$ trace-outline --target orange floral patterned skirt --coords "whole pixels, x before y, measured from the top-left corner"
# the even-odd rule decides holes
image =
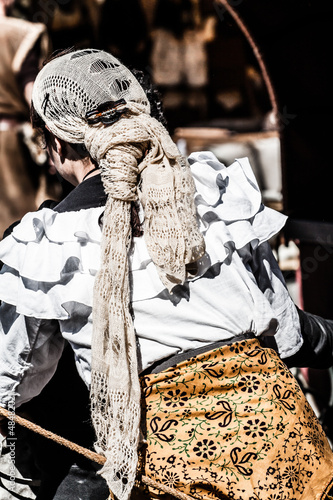
[[[261,347],[257,338],[227,345],[186,360],[159,373],[142,376],[147,446],[145,451],[142,473],[152,479],[198,499],[271,500],[324,500],[333,484],[333,455],[328,441],[313,411],[292,374],[273,350]],[[163,494],[150,488],[149,496],[156,497]]]

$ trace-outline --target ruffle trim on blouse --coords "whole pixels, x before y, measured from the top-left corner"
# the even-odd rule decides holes
[[[75,303],[79,307],[92,307],[92,289],[96,273],[100,266],[100,250],[101,230],[99,224],[99,218],[105,207],[99,207],[74,212],[58,213],[48,208],[35,212],[26,214],[10,235],[0,242],[0,259],[4,264],[0,281],[0,300],[16,306],[19,313],[44,319],[59,319],[66,320],[72,315]]]
[[[206,253],[198,263],[198,271],[195,277],[188,281],[198,280],[213,264],[221,263],[230,258],[235,251],[242,249],[245,245],[250,244],[255,248],[279,232],[285,224],[287,217],[282,214],[263,205],[260,190],[249,162],[247,158],[238,159],[228,167],[219,162],[212,152],[206,151],[190,154],[189,160],[196,187],[195,203],[197,207],[200,230],[204,234],[206,243]],[[134,284],[132,301],[137,301],[152,298],[159,294],[164,288],[158,276],[156,269],[149,256],[144,239],[136,239],[135,250],[131,258],[131,263]]]
[[[47,208],[26,215],[12,233],[0,243],[0,260],[5,264],[0,281],[0,299],[17,307],[18,312],[39,318],[68,319],[68,304],[79,303],[91,308],[93,282],[100,265],[100,250],[101,230],[98,221],[105,207],[99,207],[72,212],[59,213]],[[196,187],[195,202],[197,206],[199,226],[206,240],[206,253],[198,263],[198,274],[190,280],[197,280],[212,266],[231,258],[233,253],[250,243],[254,248],[281,230],[287,218],[280,213],[263,206],[259,188],[247,158],[238,159],[227,168],[210,152],[192,153],[189,159]],[[164,287],[152,262],[143,238],[134,238],[133,252],[130,256],[133,283],[132,300],[137,301],[152,298],[161,293]]]

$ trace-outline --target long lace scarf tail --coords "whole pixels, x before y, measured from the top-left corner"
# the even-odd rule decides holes
[[[140,404],[132,400],[126,392],[121,390],[110,389],[107,375],[97,371],[93,371],[91,385],[91,412],[92,420],[96,434],[95,450],[106,457],[106,463],[99,472],[105,479],[110,489],[119,500],[125,500],[129,497],[135,481],[138,457],[137,452],[139,434],[140,412]]]
[[[128,249],[131,242],[130,220],[131,216],[131,205],[130,201],[116,200],[109,197],[105,210],[103,228],[103,238],[101,246],[102,264],[95,281],[94,292],[92,355],[91,410],[92,420],[96,434],[96,450],[107,458],[101,473],[118,500],[127,500],[135,480],[140,417],[140,386],[138,376],[135,333],[129,305]]]

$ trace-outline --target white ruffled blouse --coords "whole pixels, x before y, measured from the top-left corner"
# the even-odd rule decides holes
[[[274,335],[281,358],[290,356],[298,351],[302,343],[298,315],[270,247],[268,240],[283,227],[286,217],[280,213],[263,206],[257,183],[247,158],[237,159],[229,168],[221,164],[210,151],[191,154],[189,161],[196,186],[195,199],[200,227],[206,242],[206,253],[199,262],[197,275],[176,288],[171,296],[165,289],[149,256],[144,238],[134,238],[130,261],[134,323],[140,349],[141,370],[166,357],[251,331],[257,336]],[[100,207],[62,213],[46,208],[26,215],[9,236],[0,243],[0,259],[4,264],[0,274],[0,405],[6,406],[15,392],[17,405],[29,400],[40,392],[54,373],[66,339],[73,348],[78,371],[88,387],[90,382],[93,283],[100,264],[100,248],[101,232],[99,220],[104,208]]]

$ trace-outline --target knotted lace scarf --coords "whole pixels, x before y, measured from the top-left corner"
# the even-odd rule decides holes
[[[127,500],[134,484],[138,457],[137,453],[140,429],[140,388],[137,361],[137,345],[131,312],[128,257],[132,242],[131,219],[131,202],[140,199],[144,212],[144,236],[150,256],[157,268],[161,280],[170,292],[175,285],[183,283],[186,277],[186,265],[199,259],[204,254],[204,241],[198,229],[194,201],[194,183],[187,163],[161,123],[150,116],[143,90],[131,75],[131,86],[118,96],[126,98],[127,113],[109,127],[99,123],[90,124],[82,117],[91,105],[89,94],[100,98],[106,88],[106,74],[114,90],[116,79],[128,74],[126,68],[111,56],[99,52],[89,50],[62,57],[45,66],[35,83],[33,97],[34,106],[50,130],[59,138],[72,143],[84,143],[91,156],[100,165],[103,184],[108,196],[103,218],[101,246],[101,266],[94,285],[91,391],[91,415],[96,434],[95,449],[107,458],[101,472],[111,490],[119,500]],[[87,87],[86,95],[71,76],[81,70],[80,82]],[[94,80],[95,71],[103,68],[103,79]],[[74,66],[78,56],[80,63]]]
[[[102,179],[108,197],[103,219],[103,231],[101,247],[101,268],[96,278],[94,291],[93,322],[91,402],[92,418],[97,437],[96,449],[105,455],[107,460],[101,472],[111,490],[119,500],[124,500],[129,497],[135,479],[140,421],[140,389],[137,362],[137,348],[132,316],[130,312],[130,293],[128,259],[131,243],[131,202],[139,198],[144,210],[144,235],[149,253],[158,270],[160,278],[170,292],[176,284],[183,283],[186,277],[186,264],[198,260],[204,253],[203,239],[197,228],[196,213],[194,203],[194,183],[187,163],[163,126],[148,114],[138,112],[138,105],[128,104],[132,114],[108,128],[101,126],[87,128],[85,135],[85,144],[91,155],[99,164],[102,170]]]

